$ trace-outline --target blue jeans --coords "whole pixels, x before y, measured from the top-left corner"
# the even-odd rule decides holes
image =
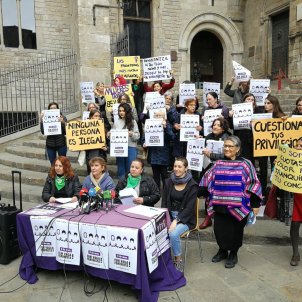
[[[58,153],[58,156],[66,156],[67,152],[67,146],[62,146],[64,147],[61,147],[57,149],[47,148],[47,151],[48,157],[50,161],[50,162],[52,166],[57,156],[56,154]]]
[[[170,240],[171,244],[172,251],[174,256],[181,256],[181,242],[180,235],[185,232],[189,230],[189,228],[186,224],[180,223],[178,223],[173,231],[169,233]],[[174,219],[177,217],[178,213],[177,211],[171,211],[172,218]]]
[[[137,158],[137,148],[135,147],[128,147],[128,157],[117,157],[116,159],[118,171],[118,179],[121,180],[125,179],[126,172],[127,173],[129,173],[131,164],[132,161]]]

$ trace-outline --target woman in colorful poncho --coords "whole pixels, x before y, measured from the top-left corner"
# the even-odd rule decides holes
[[[212,258],[212,262],[219,262],[226,258],[225,268],[233,268],[238,261],[237,253],[242,244],[244,228],[250,216],[258,214],[260,204],[262,199],[261,189],[261,185],[257,177],[255,169],[249,160],[239,157],[241,143],[238,137],[234,136],[230,136],[224,140],[224,160],[218,160],[211,169],[207,171],[201,181],[200,186],[206,188],[204,195],[208,194],[210,202],[208,209],[208,213],[211,217],[215,211],[214,227],[214,231],[219,250],[216,255]]]

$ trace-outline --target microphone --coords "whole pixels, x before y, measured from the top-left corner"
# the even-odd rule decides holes
[[[89,197],[87,188],[82,188],[79,193],[80,198],[79,201],[79,206],[82,207],[82,205],[88,201]]]
[[[108,203],[111,199],[111,192],[110,190],[107,190],[103,191],[103,197],[106,203],[106,213],[108,213]]]
[[[112,190],[110,191],[111,195],[111,205],[113,206],[114,205],[114,201],[116,197],[116,195],[117,195],[115,190]]]

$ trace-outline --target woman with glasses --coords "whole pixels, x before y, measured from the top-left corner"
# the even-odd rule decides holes
[[[254,167],[249,160],[239,156],[241,147],[241,143],[239,138],[235,136],[230,136],[224,140],[224,159],[216,161],[212,168],[206,172],[199,185],[203,188],[203,195],[208,195],[209,201],[208,213],[211,217],[215,212],[214,225],[214,231],[217,243],[219,247],[217,254],[213,256],[212,262],[219,262],[226,258],[225,268],[233,268],[238,261],[237,253],[242,244],[244,228],[248,221],[255,217],[258,213],[262,198],[261,187]]]

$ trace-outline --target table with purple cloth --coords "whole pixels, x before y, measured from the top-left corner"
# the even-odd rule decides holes
[[[172,291],[185,285],[186,281],[183,274],[175,269],[170,253],[169,249],[162,254],[158,259],[158,267],[150,274],[148,270],[148,264],[146,259],[144,241],[142,227],[150,218],[130,213],[124,216],[123,211],[129,207],[121,205],[107,213],[103,211],[82,215],[79,214],[79,209],[70,210],[64,209],[56,213],[48,216],[64,218],[64,214],[71,221],[79,221],[89,223],[95,223],[108,226],[138,228],[138,236],[137,265],[137,273],[133,274],[111,269],[100,269],[85,265],[85,271],[92,275],[100,278],[113,280],[125,284],[131,285],[133,289],[138,290],[139,296],[139,300],[145,302],[158,301],[159,291]],[[23,255],[19,270],[20,277],[32,285],[39,280],[35,271],[37,267],[50,270],[57,270],[61,269],[72,270],[84,270],[83,263],[79,266],[61,263],[57,262],[55,257],[36,256],[36,252],[34,236],[31,224],[30,217],[25,211],[17,215],[17,228],[19,244]],[[75,215],[70,219],[71,213]]]

